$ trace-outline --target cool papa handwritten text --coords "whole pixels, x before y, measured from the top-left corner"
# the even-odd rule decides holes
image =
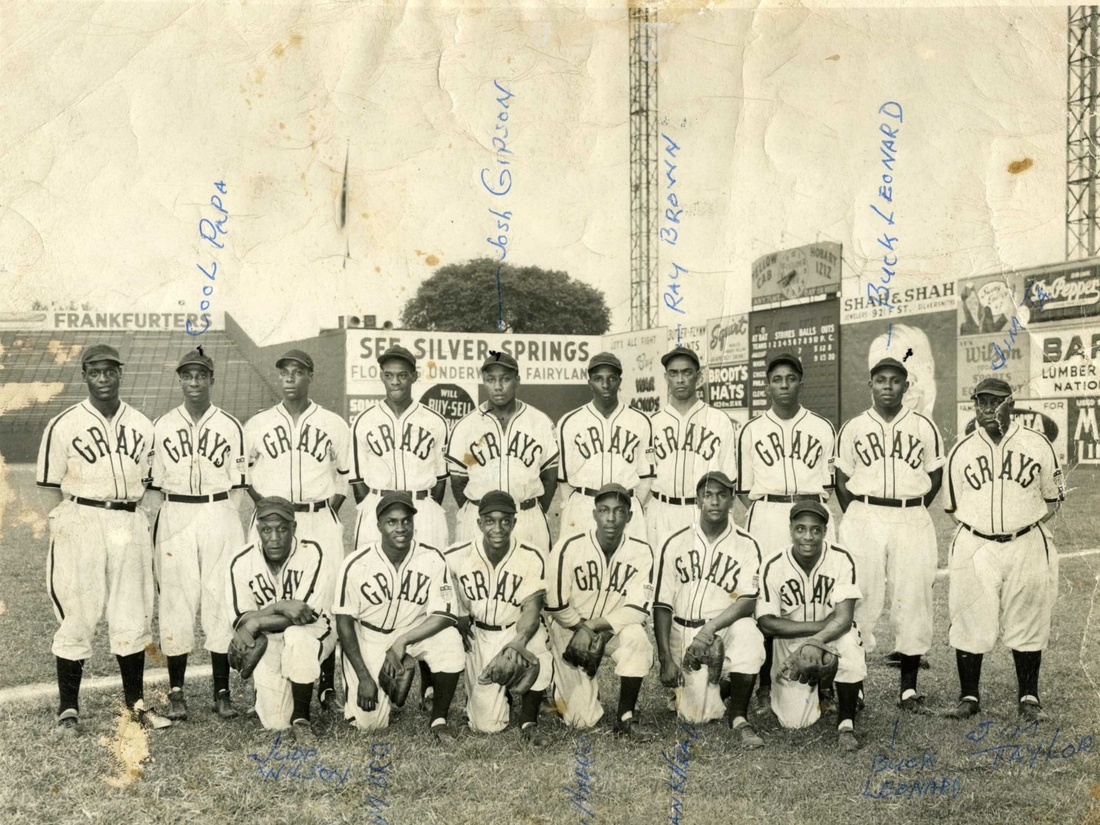
[[[210,203],[221,216],[212,221],[208,218],[201,218],[198,225],[199,237],[215,250],[224,250],[224,245],[217,238],[228,234],[225,228],[229,215],[228,211],[223,205],[220,195],[226,194],[227,187],[224,181],[217,181],[213,184],[219,194],[211,195]],[[196,338],[205,333],[210,327],[210,317],[204,314],[210,309],[211,303],[208,299],[213,293],[214,287],[210,284],[203,284],[202,291],[203,299],[200,300],[200,313],[206,325],[200,330],[193,331],[191,319],[186,320],[185,333]],[[195,265],[211,282],[216,279],[218,264],[216,259],[212,259],[209,272],[201,263]]]

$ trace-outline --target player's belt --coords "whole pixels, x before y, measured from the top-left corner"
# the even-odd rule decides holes
[[[315,512],[322,509],[328,505],[328,500],[320,500],[322,501],[299,503],[293,503],[293,509],[297,512]]]
[[[684,627],[696,629],[702,627],[706,624],[706,620],[690,620],[684,619],[678,616],[673,617],[674,622]]]
[[[472,623],[479,629],[490,631],[501,631],[509,629],[514,626],[514,623],[504,626],[493,625],[476,620]]]
[[[573,489],[577,490],[576,491],[593,498],[597,496],[600,490],[591,488],[583,487],[578,487]],[[634,495],[633,490],[629,491],[632,496]]]
[[[70,496],[70,500],[80,505],[112,510],[119,510],[131,512],[135,512],[137,507],[137,503],[132,501],[100,500],[88,499],[75,496]]]
[[[888,507],[899,508],[907,508],[921,506],[925,505],[923,497],[912,498],[908,499],[897,499],[866,495],[856,495],[853,499],[869,504]]]
[[[683,497],[685,498],[667,496],[658,492],[653,492],[653,497],[662,502],[677,505],[693,505],[697,502],[695,497]]]
[[[389,634],[393,632],[395,628],[383,629],[361,619],[357,619],[358,623],[369,630],[378,633],[385,634]]]
[[[228,491],[206,495],[188,495],[165,493],[165,499],[170,502],[193,503],[208,503],[222,501],[228,499]]]
[[[1010,541],[1023,535],[1038,527],[1040,523],[1035,523],[1015,532],[1007,534],[986,534],[981,532],[962,522],[963,527],[976,536],[983,539],[1003,543]]]
[[[422,500],[430,496],[431,490],[420,490],[416,491],[400,490],[386,490],[376,489],[367,487],[368,495],[374,493],[383,496],[394,494],[406,494],[416,500]]]
[[[821,496],[818,494],[791,494],[787,495],[773,494],[765,494],[760,500],[773,503],[793,503],[803,501],[816,501],[821,502]]]
[[[520,503],[519,508],[522,512],[534,508],[538,503],[538,498],[531,498]],[[476,499],[468,498],[467,501],[476,507],[480,505],[480,499]]]

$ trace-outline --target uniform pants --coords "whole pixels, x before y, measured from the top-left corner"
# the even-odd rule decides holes
[[[573,635],[572,631],[551,620],[549,634],[554,660],[554,684],[555,704],[561,713],[566,724],[581,729],[594,726],[603,715],[603,708],[599,700],[597,678],[589,678],[585,670],[565,662],[563,656]],[[643,624],[627,624],[609,640],[604,655],[610,656],[615,665],[614,674],[621,678],[641,678],[647,676],[652,666],[654,651]]]
[[[310,625],[291,625],[280,633],[267,633],[268,646],[253,673],[256,695],[255,709],[264,728],[278,730],[290,727],[293,711],[292,683],[311,684],[320,676],[320,663],[335,651],[336,633],[333,619],[326,613]]]
[[[161,649],[167,657],[189,654],[195,645],[194,624],[196,613],[200,611],[206,650],[226,654],[232,635],[232,623],[225,594],[229,560],[244,546],[244,534],[236,506],[228,499],[220,502],[194,503],[165,501],[158,512],[153,527],[154,559],[159,598],[158,612]]]
[[[856,567],[857,584],[862,595],[855,608],[855,618],[861,630],[866,654],[873,653],[878,645],[874,631],[884,606],[887,581],[891,587],[890,623],[895,635],[894,649],[905,656],[924,655],[930,650],[933,637],[933,587],[938,562],[935,527],[925,507],[894,508],[854,501],[849,506],[839,530],[839,542],[851,555]]]
[[[790,513],[791,503],[783,502],[769,502],[761,499],[752,502],[747,513],[745,529],[759,544],[762,560],[765,561],[791,543],[790,526]],[[826,528],[826,539],[835,544],[837,540],[836,517],[831,512],[829,522]]]
[[[322,564],[329,587],[329,593],[320,594],[322,598],[321,603],[327,606],[333,604],[335,589],[344,557],[343,527],[337,514],[327,505],[316,511],[295,513],[296,528],[295,535],[298,540],[304,539],[314,541],[320,546],[322,553]],[[249,524],[247,541],[251,543],[259,543],[259,536],[254,511]]]
[[[764,638],[754,618],[747,617],[738,620],[717,634],[722,638],[725,648],[725,658],[722,674],[737,673],[756,676],[765,661]],[[683,685],[677,689],[677,706],[679,717],[693,724],[705,723],[723,717],[725,710],[719,686],[709,682],[709,668],[703,667],[694,672],[683,670]],[[702,628],[687,628],[673,621],[671,627],[670,642],[671,654],[681,669],[684,656],[695,637]]]
[[[464,666],[463,643],[456,627],[448,627],[428,638],[406,648],[406,654],[426,663],[434,673],[460,673]],[[350,721],[358,730],[380,730],[388,726],[392,706],[388,697],[379,687],[377,691],[377,701],[375,711],[367,712],[358,705],[357,694],[359,681],[354,668],[342,652],[340,659],[346,692],[345,701],[345,719]],[[389,633],[381,633],[356,624],[356,632],[361,655],[373,680],[377,683],[388,649],[402,635],[418,623],[394,629]]]
[[[772,668],[771,708],[784,728],[803,728],[814,724],[821,716],[817,685],[804,684],[786,679],[780,673],[782,665],[790,655],[798,649],[807,637],[790,639],[774,638],[774,656]],[[865,680],[867,674],[865,653],[859,629],[854,625],[844,636],[834,642],[838,655],[838,670],[834,682],[855,683]]]
[[[549,526],[541,507],[537,505],[526,510],[520,510],[516,515],[513,537],[518,541],[533,547],[541,553],[544,560],[548,558],[551,545]],[[477,524],[478,514],[477,506],[468,500],[459,512],[456,527],[456,542],[476,541],[481,539],[482,534]]]
[[[559,539],[587,532],[595,527],[593,512],[595,508],[595,498],[575,490],[568,495],[563,504],[560,518]],[[632,497],[632,517],[626,528],[626,535],[646,539],[647,535],[646,513],[641,506],[636,497]]]
[[[444,508],[429,496],[420,500],[413,500],[417,511],[414,517],[414,537],[417,542],[443,551],[449,546],[447,524]],[[357,506],[357,515],[353,543],[354,548],[357,552],[369,543],[382,539],[375,510],[381,496],[376,492],[372,492]]]
[[[517,637],[513,627],[498,631],[479,628],[472,625],[470,650],[465,657],[464,679],[467,697],[467,713],[470,729],[484,733],[497,733],[508,726],[510,709],[504,687],[495,683],[481,685],[477,680],[492,659],[511,641]],[[525,647],[539,660],[540,670],[531,690],[545,690],[554,678],[554,660],[547,645],[546,631],[541,625]]]
[[[50,536],[46,575],[48,590],[55,615],[60,625],[53,638],[52,653],[59,658],[81,661],[90,658],[95,630],[106,609],[111,652],[122,657],[140,652],[152,642],[151,627],[154,595],[151,534],[144,511],[109,510],[82,505],[66,499],[51,511],[48,517]]]
[[[1019,538],[1003,543],[982,539],[961,526],[956,533],[951,548],[949,566],[950,585],[949,598],[950,627],[949,643],[958,650],[983,654],[992,651],[1000,632],[1007,647],[1024,652],[1040,651],[1046,648],[1050,637],[1051,617],[1058,591],[1058,553],[1045,527],[1039,526]]]
[[[676,505],[661,501],[655,497],[650,500],[645,515],[646,530],[649,542],[655,554],[655,562],[658,563],[665,543],[673,534],[698,522],[699,511],[695,504],[686,504]]]

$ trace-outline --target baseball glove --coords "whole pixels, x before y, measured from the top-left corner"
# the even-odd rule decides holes
[[[723,639],[716,635],[710,641],[697,635],[688,648],[684,656],[682,666],[684,670],[695,671],[704,666],[708,668],[708,681],[712,684],[719,684],[725,660],[725,651]]]
[[[839,655],[834,647],[812,639],[805,642],[783,662],[780,673],[789,680],[811,685],[821,683],[827,686],[831,684],[837,672]]]
[[[244,647],[232,642],[228,654],[229,665],[234,669],[238,670],[242,680],[249,679],[267,649],[268,641],[266,633],[261,633],[255,636],[253,647]]]
[[[395,665],[396,658],[392,655],[388,655],[379,672],[378,686],[387,696],[395,707],[402,707],[406,700],[416,671],[414,659],[406,653],[399,665]]]
[[[574,633],[563,656],[564,662],[585,670],[589,678],[594,678],[600,666],[608,642],[612,634],[605,632],[596,632],[592,630],[585,624],[581,624]]]
[[[537,658],[528,650],[516,641],[512,641],[493,657],[478,678],[479,684],[486,685],[493,683],[503,686],[514,694],[521,695],[529,691],[539,676],[540,664]]]

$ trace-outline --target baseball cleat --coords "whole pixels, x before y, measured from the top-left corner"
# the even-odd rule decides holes
[[[434,688],[430,686],[421,694],[420,707],[422,711],[430,713],[433,707]]]
[[[771,710],[771,685],[761,685],[756,692],[756,698],[757,702],[753,712],[759,716],[765,714]]]
[[[336,714],[344,712],[344,704],[335,689],[331,688],[327,688],[320,693],[319,698],[319,705],[323,711]]]
[[[309,719],[300,718],[292,721],[291,728],[291,734],[296,745],[300,747],[313,747],[316,743],[316,737]]]
[[[228,690],[220,690],[216,697],[212,710],[220,719],[229,719],[236,718],[239,714],[232,704]]]
[[[854,730],[845,728],[838,731],[838,746],[842,751],[849,752],[854,752],[860,748],[860,743],[854,731]]]
[[[169,702],[169,707],[165,715],[169,719],[174,721],[186,719],[188,714],[186,702],[182,689],[175,689],[170,691],[168,696]]]
[[[75,738],[81,732],[80,729],[77,711],[70,708],[62,712],[57,719],[55,731],[58,735]]]
[[[1026,697],[1020,701],[1018,707],[1018,719],[1029,724],[1042,721],[1048,721],[1050,717],[1043,709],[1039,701],[1030,697]]]
[[[458,732],[448,724],[430,726],[429,731],[435,743],[443,746],[452,745],[456,743],[458,739]]]
[[[134,721],[139,722],[145,729],[159,730],[167,728],[172,726],[172,721],[153,709],[145,707],[143,700],[139,700],[131,710],[131,715]]]
[[[647,743],[653,741],[656,737],[656,733],[642,725],[635,719],[631,718],[626,720],[618,720],[614,723],[613,728],[614,733],[617,737],[628,739],[633,742],[642,743]]]
[[[764,741],[757,733],[752,726],[748,722],[734,729],[739,735],[741,746],[748,749],[758,749],[764,747]]]
[[[980,705],[977,700],[969,699],[962,699],[955,708],[940,712],[939,715],[944,718],[963,720],[968,719],[980,713]]]
[[[550,742],[545,734],[540,731],[538,724],[531,724],[521,729],[521,735],[524,741],[529,744],[538,747],[544,747]]]
[[[917,694],[905,699],[899,699],[898,706],[902,711],[918,715],[928,715],[929,711],[925,704],[925,696]]]

